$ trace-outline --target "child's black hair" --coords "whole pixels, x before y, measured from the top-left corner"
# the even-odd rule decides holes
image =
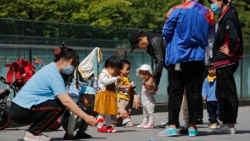
[[[126,64],[131,65],[130,61],[126,60],[127,59],[122,59],[121,62],[121,70],[125,65]]]
[[[110,56],[110,57],[106,59],[105,63],[104,67],[105,65],[105,68],[109,67],[113,68],[117,68],[121,69],[122,66],[121,61],[119,57],[115,55],[114,55]]]

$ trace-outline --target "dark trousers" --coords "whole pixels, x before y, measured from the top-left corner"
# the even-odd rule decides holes
[[[237,69],[239,65],[239,62],[234,63],[236,64],[225,66],[226,67],[217,68],[216,71],[217,75],[216,96],[220,103],[221,112],[222,118],[224,124],[230,123],[231,124],[235,124],[236,122],[237,117],[238,113],[238,99],[235,81],[234,78],[234,73]]]
[[[217,101],[208,101],[206,102],[207,106],[207,110],[209,119],[208,119],[211,124],[216,123],[218,123],[218,119],[221,120],[222,120],[221,114],[220,113],[220,109],[219,102]]]
[[[16,123],[25,124],[31,124],[31,125],[28,130],[30,132],[34,134],[34,135],[38,135],[43,131],[47,129],[50,125],[52,123],[56,120],[58,119],[58,118],[63,112],[65,108],[61,103],[59,100],[51,100],[47,101],[38,105],[33,106],[30,110],[28,109],[23,108],[18,105],[14,103],[11,104],[10,113],[11,117]]]
[[[168,106],[169,119],[168,124],[171,125],[173,124],[176,125],[179,123],[179,114],[183,96],[184,88],[186,89],[186,93],[188,105],[189,113],[189,123],[192,124],[196,124],[200,111],[201,90],[202,86],[202,80],[204,68],[204,63],[202,62],[187,62],[181,64],[181,71],[175,70],[175,65],[170,65],[167,67],[168,73],[168,93],[169,97]]]

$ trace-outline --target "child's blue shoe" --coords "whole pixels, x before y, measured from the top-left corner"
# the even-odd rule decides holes
[[[158,134],[160,136],[164,136],[173,137],[178,135],[178,132],[176,128],[172,128],[166,127],[166,129]]]
[[[189,136],[192,137],[199,135],[198,134],[198,133],[197,129],[193,128],[189,128],[188,131]]]

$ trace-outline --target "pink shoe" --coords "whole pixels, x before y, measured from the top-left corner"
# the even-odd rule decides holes
[[[152,129],[153,128],[153,124],[149,123],[147,125],[143,126],[143,128],[148,129]]]
[[[147,123],[142,123],[138,125],[135,127],[142,128],[146,125],[146,124]]]

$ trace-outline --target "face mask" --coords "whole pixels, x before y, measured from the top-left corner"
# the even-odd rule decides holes
[[[71,65],[66,65],[68,66],[64,68],[60,71],[64,74],[69,75],[74,71],[74,67]]]
[[[218,6],[216,3],[214,3],[210,5],[212,11],[216,14],[220,14],[221,12],[221,8],[219,7]]]

